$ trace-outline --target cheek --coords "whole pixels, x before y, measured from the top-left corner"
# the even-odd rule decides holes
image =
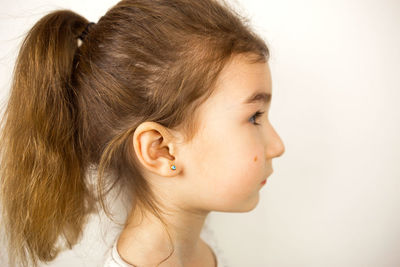
[[[235,199],[239,201],[244,199],[259,189],[259,186],[264,174],[263,151],[261,146],[256,144],[256,142],[241,142],[223,142],[230,145],[222,145],[226,148],[215,151],[215,157],[213,157],[216,163],[215,182],[217,184],[216,191],[220,198],[228,200],[234,201]]]
[[[195,198],[193,201],[209,208],[223,210],[228,207],[233,207],[242,205],[255,197],[261,186],[260,184],[263,178],[265,166],[263,152],[263,147],[255,136],[239,130],[224,131],[225,134],[210,134],[206,135],[190,149],[191,155],[190,165],[185,174],[189,176],[191,181],[189,198]],[[226,134],[233,132],[237,134]]]

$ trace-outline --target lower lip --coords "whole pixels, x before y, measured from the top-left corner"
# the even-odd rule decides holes
[[[266,180],[268,179],[266,179],[262,182],[261,183],[262,185],[266,184]]]

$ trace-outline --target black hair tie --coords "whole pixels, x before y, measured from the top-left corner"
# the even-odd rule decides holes
[[[91,22],[89,23],[88,23],[83,31],[78,37],[81,41],[83,41],[88,33],[89,33],[91,27],[97,23]]]

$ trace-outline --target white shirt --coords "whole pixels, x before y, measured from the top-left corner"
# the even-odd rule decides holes
[[[227,260],[225,259],[223,251],[218,246],[216,238],[211,229],[208,228],[207,225],[204,225],[200,236],[213,250],[217,258],[217,267],[229,267]],[[134,266],[124,261],[120,256],[117,250],[117,246],[118,236],[114,242],[112,246],[106,253],[106,259],[103,267],[134,267]]]

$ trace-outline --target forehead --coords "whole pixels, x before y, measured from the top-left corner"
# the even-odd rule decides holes
[[[216,98],[223,98],[225,103],[234,105],[238,104],[243,105],[247,102],[258,93],[262,93],[267,96],[272,94],[272,83],[270,71],[268,63],[251,63],[241,56],[237,56],[227,64],[220,74],[216,84],[216,88],[214,93]]]
[[[240,57],[236,57],[231,60],[224,68],[219,75],[214,90],[207,100],[200,106],[196,112],[198,116],[200,129],[210,128],[219,128],[222,121],[226,121],[227,115],[242,114],[257,106],[261,106],[262,101],[257,101],[245,104],[247,101],[260,92],[267,94],[271,94],[271,77],[268,63],[249,63],[247,60]]]

